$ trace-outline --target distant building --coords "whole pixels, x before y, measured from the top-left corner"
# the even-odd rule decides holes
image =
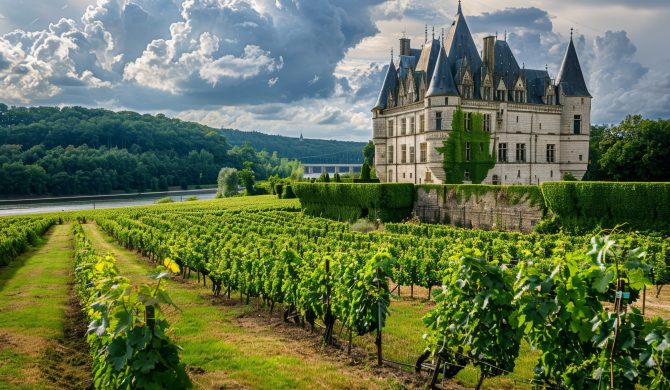
[[[452,131],[452,117],[459,106],[463,110],[467,130],[472,113],[483,114],[483,130],[490,133],[489,154],[496,160],[481,182],[489,184],[535,184],[546,181],[558,180],[568,171],[580,180],[584,175],[588,164],[591,101],[571,35],[558,76],[553,80],[546,70],[527,69],[519,65],[506,41],[493,36],[484,37],[481,57],[464,18],[459,0],[456,17],[445,37],[428,39],[428,31],[421,49],[410,48],[410,38],[400,38],[400,53],[397,63],[392,59],[377,101],[373,109],[373,137],[376,149],[375,162],[377,176],[384,182],[445,183],[444,155],[438,151]],[[474,148],[482,148],[487,143],[473,144],[465,142],[460,155],[464,161],[470,157]],[[466,168],[462,174],[463,182],[471,182],[470,173]]]

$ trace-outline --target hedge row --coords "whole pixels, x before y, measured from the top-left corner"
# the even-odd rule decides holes
[[[473,196],[478,197],[494,191],[497,196],[504,196],[511,205],[526,201],[532,206],[538,205],[544,208],[548,216],[554,217],[555,229],[562,227],[572,230],[586,231],[597,227],[610,228],[623,224],[627,229],[670,231],[670,183],[563,182],[547,182],[539,186],[527,185],[494,186],[490,185],[418,185],[402,183],[366,184],[332,183],[300,183],[293,186],[304,210],[307,214],[342,220],[353,220],[367,216],[388,221],[398,221],[408,217],[412,209],[416,189],[435,190],[445,199],[450,193],[455,195],[459,203],[467,201]]]
[[[565,227],[577,227],[585,229],[596,227],[611,228],[624,223],[629,228],[648,230],[670,230],[670,183],[634,183],[580,182],[549,182],[540,185],[547,208],[557,216],[561,225]]]
[[[293,189],[296,195],[300,200],[304,212],[308,214],[341,220],[355,220],[362,217],[378,218],[387,221],[399,221],[409,216],[413,207],[414,197],[414,185],[405,183],[363,184],[335,183],[296,183]]]

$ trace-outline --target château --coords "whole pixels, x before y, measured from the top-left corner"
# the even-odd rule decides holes
[[[396,62],[392,56],[379,96],[373,109],[373,136],[375,147],[375,165],[377,176],[384,182],[436,183],[535,184],[559,179],[568,172],[580,180],[584,175],[588,164],[591,99],[571,35],[558,75],[554,80],[547,70],[529,69],[518,63],[506,39],[490,36],[484,38],[480,55],[468,27],[459,1],[456,16],[445,36],[429,39],[426,27],[425,41],[420,49],[412,48],[410,39],[404,36],[400,40],[400,54]],[[450,148],[458,148],[449,154],[444,152],[445,141],[456,130],[452,127],[455,114],[464,133]],[[485,137],[468,137],[474,131],[487,133]]]

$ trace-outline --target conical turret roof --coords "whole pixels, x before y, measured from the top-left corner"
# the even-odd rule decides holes
[[[384,82],[376,103],[373,109],[383,109],[387,108],[387,104],[389,93],[394,92],[397,86],[398,79],[397,72],[396,68],[393,62],[394,61],[390,61]]]
[[[464,64],[468,64],[470,70],[474,73],[475,87],[475,95],[479,95],[479,85],[481,70],[483,64],[480,56],[462,11],[461,5],[459,1],[457,12],[454,20],[447,34],[444,44],[445,50],[448,55],[452,77],[456,77],[457,74],[464,74],[465,70],[462,68]],[[464,61],[465,57],[468,60]]]
[[[564,57],[556,80],[556,84],[565,96],[580,96],[591,97],[587,87],[585,81],[579,61],[573,41],[572,36]]]
[[[456,88],[452,74],[450,70],[449,62],[445,50],[441,46],[438,56],[432,78],[428,89],[426,93],[426,97],[441,96],[459,96],[458,92]]]

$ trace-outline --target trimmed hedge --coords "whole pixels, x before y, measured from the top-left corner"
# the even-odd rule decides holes
[[[414,185],[405,183],[363,184],[335,183],[296,183],[293,188],[296,195],[300,200],[303,210],[307,214],[340,220],[347,220],[351,221],[364,217],[378,218],[384,221],[401,221],[409,216],[413,207],[414,197]]]
[[[620,224],[625,224],[624,228],[632,228],[644,230],[670,230],[670,183],[644,183],[580,182],[550,182],[540,184],[546,207],[558,217],[561,225],[568,228],[591,229],[599,226],[605,228],[612,228]]]

